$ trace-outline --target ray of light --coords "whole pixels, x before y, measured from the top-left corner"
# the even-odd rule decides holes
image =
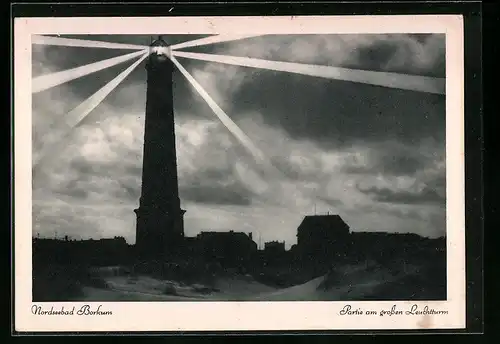
[[[243,145],[254,157],[258,162],[262,162],[266,161],[265,156],[261,150],[253,144],[249,137],[245,134],[217,104],[212,98],[185,68],[179,63],[175,57],[171,56],[172,61],[183,75],[206,102],[220,120],[226,127]]]
[[[174,56],[212,62],[271,70],[280,71],[331,79],[347,81],[386,87],[438,94],[445,94],[445,79],[432,77],[385,72],[349,69],[345,68],[327,66],[265,60],[255,58],[241,57],[222,55],[197,53],[173,51]]]
[[[148,48],[148,46],[140,45],[117,43],[98,41],[79,39],[72,39],[68,38],[47,36],[39,35],[32,35],[32,44],[61,46],[72,47],[102,48],[109,49],[116,49],[139,50],[143,50]]]
[[[233,35],[216,35],[203,38],[185,42],[177,44],[170,46],[171,50],[205,45],[225,42],[243,39],[246,38],[258,36],[262,35],[248,34],[241,34],[239,35],[235,34]]]
[[[137,67],[148,55],[147,51],[143,56],[136,61],[112,80],[105,85],[91,96],[70,112],[64,117],[56,129],[56,133],[49,142],[45,143],[40,153],[34,162],[33,169],[38,167],[42,161],[46,162],[50,160],[50,157],[57,157],[57,149],[64,147],[67,139],[71,137],[71,134],[74,128],[92,111]]]
[[[39,76],[33,79],[32,84],[32,93],[37,93],[70,81],[87,75],[119,64],[144,54],[147,50],[143,51],[140,51],[127,54],[92,63],[67,70]]]
[[[253,144],[251,140],[227,114],[223,111],[203,88],[194,78],[179,62],[174,56],[169,56],[174,64],[193,87],[207,103],[214,113],[225,126],[240,142],[252,155],[257,163],[265,170],[265,172],[275,177],[284,175],[279,169],[275,167],[261,150]],[[293,186],[297,193],[301,195],[308,194],[297,185]],[[324,203],[318,200],[317,199],[316,203]],[[278,201],[283,204],[283,199]],[[289,209],[292,211],[296,211],[296,209]],[[275,196],[279,198],[281,196],[277,195]]]

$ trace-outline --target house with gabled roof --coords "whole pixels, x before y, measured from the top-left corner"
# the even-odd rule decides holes
[[[297,230],[297,250],[302,255],[311,258],[317,257],[326,258],[331,258],[337,256],[345,256],[349,247],[351,241],[350,236],[350,228],[344,220],[338,215],[311,215],[305,216]]]

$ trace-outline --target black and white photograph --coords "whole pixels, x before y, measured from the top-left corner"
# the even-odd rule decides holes
[[[31,305],[36,305],[34,314],[59,302],[102,305],[121,302],[158,303],[316,301],[324,302],[399,301],[450,301],[449,220],[448,119],[447,33],[443,32],[351,32],[331,30],[327,32],[225,32],[211,34],[134,30],[93,33],[90,26],[87,33],[30,33],[31,89],[31,102]]]

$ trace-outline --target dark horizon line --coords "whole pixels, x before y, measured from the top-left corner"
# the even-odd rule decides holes
[[[366,234],[395,235],[412,235],[417,236],[421,238],[433,240],[446,238],[446,233],[435,237],[427,236],[412,232],[395,232],[381,231],[371,230],[373,231],[365,230],[351,230],[349,234],[359,233],[357,234]],[[67,236],[69,240],[78,241],[88,241],[92,240],[96,241],[101,240],[107,240],[111,239],[122,238],[128,243],[128,241],[125,236],[113,236],[96,238],[92,237],[76,239],[71,237],[70,235],[57,236],[53,237],[54,236],[38,236],[39,232],[38,234],[32,236],[32,239],[45,239],[60,240],[64,242],[65,236]],[[250,232],[229,230],[218,231],[212,230],[202,230],[194,236],[183,236],[189,238],[195,238],[199,234],[203,232],[230,233],[230,232],[237,233],[241,233],[247,235],[254,232]],[[271,242],[275,241],[286,242],[286,240],[273,239],[265,242]]]

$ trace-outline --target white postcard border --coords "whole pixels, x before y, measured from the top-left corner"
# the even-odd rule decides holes
[[[459,15],[397,15],[393,16],[318,16],[296,17],[158,17],[68,18],[16,18],[14,22],[14,165],[15,281],[15,331],[133,331],[300,330],[459,328],[465,328],[465,194],[464,131],[464,93],[463,20]],[[32,314],[31,289],[32,216],[31,147],[31,34],[163,34],[167,32],[174,34],[260,34],[367,33],[446,33],[446,99],[447,255],[448,301],[350,302],[113,302],[89,303],[94,309],[101,303],[103,309],[112,311],[112,316],[42,316]],[[448,312],[446,315],[362,316],[339,315],[339,311],[348,303],[355,309],[372,310],[390,310],[393,305],[402,310],[407,310],[414,304]],[[38,303],[43,306],[66,307],[79,307],[85,303]]]

